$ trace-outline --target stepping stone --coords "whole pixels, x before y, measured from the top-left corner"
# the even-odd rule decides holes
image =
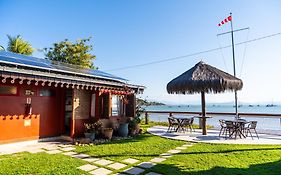
[[[139,168],[135,167],[133,167],[131,168],[124,171],[124,172],[129,174],[136,175],[137,175],[145,171],[144,169]]]
[[[65,151],[71,151],[76,149],[73,147],[66,147],[64,148],[60,148],[60,150]]]
[[[153,172],[150,172],[144,175],[163,175],[158,173]]]
[[[162,157],[167,158],[172,157],[172,154],[170,153],[164,153],[159,155]]]
[[[169,150],[168,153],[176,154],[177,153],[181,152],[181,150]]]
[[[49,146],[47,147],[43,147],[43,149],[50,151],[54,150],[58,150],[60,148],[56,146]]]
[[[99,168],[95,170],[88,173],[95,175],[106,175],[112,173],[112,171],[104,168]]]
[[[75,152],[67,152],[63,153],[63,155],[72,156],[78,154]]]
[[[108,167],[113,169],[118,170],[123,168],[127,166],[127,165],[120,163],[115,163],[108,166]]]
[[[109,160],[103,159],[101,159],[93,163],[103,166],[105,166],[110,164],[114,162]]]
[[[51,151],[46,151],[46,153],[51,154],[57,154],[63,152],[59,150],[49,150]]]
[[[150,168],[156,165],[155,163],[149,162],[143,162],[138,165],[138,166],[142,168],[147,168],[145,169]]]
[[[84,165],[77,168],[80,169],[84,171],[90,171],[99,167],[89,164],[85,164],[87,165]]]
[[[182,147],[190,147],[194,145],[192,144],[186,144],[182,145]]]
[[[174,149],[180,150],[184,150],[188,147],[178,147]]]
[[[73,157],[77,158],[82,159],[90,157],[89,155],[85,154],[74,154],[76,155],[71,155],[71,157]]]
[[[129,164],[133,164],[137,162],[139,162],[139,160],[131,158],[129,158],[125,160],[122,161]]]
[[[81,159],[89,162],[94,162],[99,160],[101,159],[96,158],[88,157],[83,159]]]
[[[41,152],[44,152],[44,150],[40,149],[30,149],[32,150],[28,150],[28,152],[33,154]]]
[[[153,162],[158,163],[166,160],[166,158],[162,158],[159,157],[155,158],[154,158],[149,161]]]
[[[60,144],[62,145],[57,145],[62,148],[73,147],[73,145],[71,144]]]

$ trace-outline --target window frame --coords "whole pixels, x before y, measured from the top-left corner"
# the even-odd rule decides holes
[[[16,94],[1,94],[0,92],[0,96],[19,96],[19,93],[20,89],[19,91],[19,86],[15,85],[9,85],[1,84],[0,87],[5,87],[3,86],[10,87],[16,87],[16,92],[17,90]]]

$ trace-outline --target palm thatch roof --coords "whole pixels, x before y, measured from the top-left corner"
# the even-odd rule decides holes
[[[227,73],[207,64],[201,61],[200,62],[190,69],[174,79],[167,84],[167,89],[168,93],[185,94],[191,94],[204,92],[207,93],[218,93],[226,91],[230,91],[241,90],[243,86],[243,84],[242,80],[235,77]]]

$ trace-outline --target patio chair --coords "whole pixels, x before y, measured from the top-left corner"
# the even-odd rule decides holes
[[[226,131],[227,127],[226,128],[225,120],[220,119],[219,122],[219,123],[221,127],[219,135],[220,138],[221,134],[223,135]]]
[[[186,129],[186,132],[189,128],[190,130],[190,132],[195,131],[192,125],[193,125],[194,119],[194,117],[189,118],[183,119],[182,123],[181,124],[181,125],[185,132]]]
[[[178,127],[178,123],[176,119],[172,117],[168,117],[168,126],[169,124],[167,132],[176,131],[176,130]]]
[[[225,128],[226,126],[225,131],[225,138],[227,138],[227,133],[229,138],[230,136],[231,138],[231,134],[232,136],[234,129],[235,131],[235,126],[233,122],[231,121],[225,121]]]
[[[246,138],[250,132],[250,134],[252,139],[253,139],[253,137],[251,131],[252,130],[254,130],[255,133],[258,139],[259,139],[259,137],[256,131],[257,121],[250,121],[248,125],[244,127],[244,131],[246,135]]]

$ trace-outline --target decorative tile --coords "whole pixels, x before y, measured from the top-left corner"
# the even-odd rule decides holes
[[[143,162],[138,165],[138,166],[142,168],[147,168],[145,169],[150,168],[156,165],[155,163],[149,162]]]
[[[112,171],[104,168],[99,168],[95,170],[88,173],[95,175],[106,175],[112,173]]]
[[[114,163],[112,161],[104,159],[100,159],[100,160],[93,162],[96,164],[103,166],[110,165],[108,164]]]
[[[131,168],[124,171],[124,172],[129,174],[136,175],[137,175],[145,171],[144,169],[139,168],[135,167],[133,167]]]
[[[166,158],[162,158],[158,157],[156,158],[154,158],[149,161],[153,162],[158,163],[163,161],[167,159]]]
[[[89,164],[85,164],[87,165],[84,165],[77,168],[80,169],[84,171],[90,171],[99,167]]]
[[[59,150],[49,150],[51,151],[46,151],[46,153],[51,154],[57,154],[63,152]]]
[[[131,158],[129,158],[125,160],[122,161],[129,164],[133,164],[137,162],[139,162],[139,160]]]
[[[118,163],[114,163],[108,166],[108,167],[113,169],[118,170],[123,168],[127,166],[126,164]]]

